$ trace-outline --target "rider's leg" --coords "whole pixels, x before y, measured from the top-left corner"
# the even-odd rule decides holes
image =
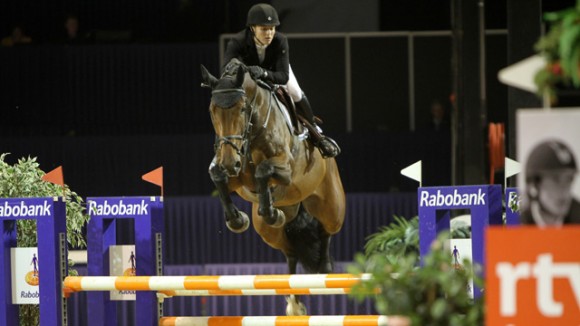
[[[336,157],[340,152],[340,148],[334,140],[322,134],[322,129],[316,124],[313,112],[310,104],[307,98],[301,90],[290,66],[289,71],[289,80],[286,86],[291,97],[295,104],[297,109],[314,129],[310,128],[309,129],[313,144],[318,147],[324,157]]]

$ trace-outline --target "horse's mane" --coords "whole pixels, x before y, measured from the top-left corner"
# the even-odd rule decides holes
[[[225,66],[220,79],[223,78],[234,77],[238,74],[239,67],[242,67],[244,72],[247,72],[248,70],[247,66],[237,58],[232,58]]]
[[[247,66],[237,58],[232,58],[226,65],[220,79],[223,78],[230,79],[234,79],[240,71],[241,66],[243,73],[250,72]],[[273,86],[264,81],[259,79],[254,79],[252,76],[251,80],[255,82],[257,86],[272,92]]]
[[[242,62],[234,58],[225,67],[223,73],[212,88],[212,100],[218,107],[226,109],[233,107],[244,95],[243,84],[244,76],[239,76],[239,74],[245,75],[247,68]]]

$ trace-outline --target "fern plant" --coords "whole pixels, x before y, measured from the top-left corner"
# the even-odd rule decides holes
[[[8,153],[0,154],[0,198],[50,197],[63,197],[63,190],[61,186],[46,182],[41,179],[45,174],[40,168],[36,158],[22,158],[12,165],[5,161]],[[66,214],[67,240],[70,247],[79,249],[86,248],[86,241],[83,233],[83,227],[88,221],[89,217],[85,212],[85,206],[82,198],[65,185],[64,190],[64,195],[66,202]],[[37,235],[36,222],[32,220],[17,220],[17,247],[37,247]],[[20,325],[39,325],[39,310],[37,305],[20,305]],[[75,269],[69,268],[69,275],[78,275]],[[68,261],[70,267],[74,266],[72,261]]]
[[[471,238],[471,231],[467,225],[453,230],[451,235],[447,232],[442,232],[432,246],[430,254],[425,257],[423,265],[419,267],[419,250],[418,216],[408,220],[402,217],[394,216],[394,221],[390,224],[380,228],[378,232],[367,237],[364,254],[356,254],[354,263],[347,268],[352,274],[371,273],[373,278],[352,288],[351,297],[361,300],[370,296],[374,301],[377,312],[387,315],[400,315],[408,317],[412,325],[479,325],[483,323],[483,304],[481,300],[474,301],[469,296],[467,287],[471,278],[479,288],[482,282],[474,273],[470,262],[466,260],[462,261],[463,269],[453,269],[452,256],[448,248],[444,248],[443,243],[450,238]],[[378,288],[379,294],[368,294],[375,293]]]
[[[400,258],[413,253],[418,254],[419,250],[418,221],[418,216],[408,220],[402,217],[394,216],[394,222],[386,226],[381,227],[377,233],[372,234],[366,238],[367,241],[364,248],[366,257],[370,257],[375,254],[384,254],[388,261],[394,262]]]
[[[410,319],[411,325],[427,325],[456,326],[483,325],[483,302],[482,298],[475,300],[470,298],[468,287],[471,277],[476,286],[482,287],[483,283],[481,279],[473,273],[471,264],[467,259],[462,262],[464,268],[459,269],[455,268],[449,250],[443,245],[445,240],[449,238],[449,234],[442,233],[432,245],[431,251],[424,259],[422,266],[417,266],[418,256],[414,253],[401,257],[395,261],[380,253],[374,253],[370,257],[360,254],[356,255],[354,264],[349,266],[348,271],[354,274],[369,273],[373,276],[367,281],[362,282],[353,287],[350,296],[360,301],[370,296],[375,301],[375,307],[380,314],[405,316]]]
[[[379,228],[379,231],[368,236],[364,247],[366,258],[370,257],[376,254],[383,254],[389,262],[393,263],[402,257],[412,254],[418,256],[420,251],[419,244],[419,228],[418,215],[408,220],[403,217],[398,216],[394,216],[394,220],[391,224]],[[469,226],[464,226],[452,230],[450,238],[457,239],[471,238],[471,231]]]

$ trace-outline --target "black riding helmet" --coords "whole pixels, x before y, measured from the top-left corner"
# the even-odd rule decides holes
[[[257,4],[252,6],[248,12],[247,21],[247,26],[261,25],[264,26],[277,26],[280,24],[277,12],[275,8],[268,4]]]
[[[577,165],[574,156],[569,147],[560,141],[552,140],[541,143],[535,147],[529,155],[528,158],[525,171],[527,180],[531,181],[540,177],[544,173],[548,172],[568,169],[577,171]]]

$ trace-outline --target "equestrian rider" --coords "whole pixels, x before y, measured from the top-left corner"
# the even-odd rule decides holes
[[[280,85],[285,85],[297,108],[308,122],[312,142],[320,151],[324,157],[336,157],[340,152],[340,148],[334,140],[322,134],[322,130],[317,126],[312,109],[307,98],[301,90],[289,64],[289,47],[287,37],[280,32],[276,33],[276,27],[280,24],[277,12],[273,7],[267,4],[256,4],[250,8],[247,18],[247,28],[237,34],[228,42],[225,54],[225,62],[230,62],[231,59],[236,58],[245,64],[248,68],[252,78]]]

